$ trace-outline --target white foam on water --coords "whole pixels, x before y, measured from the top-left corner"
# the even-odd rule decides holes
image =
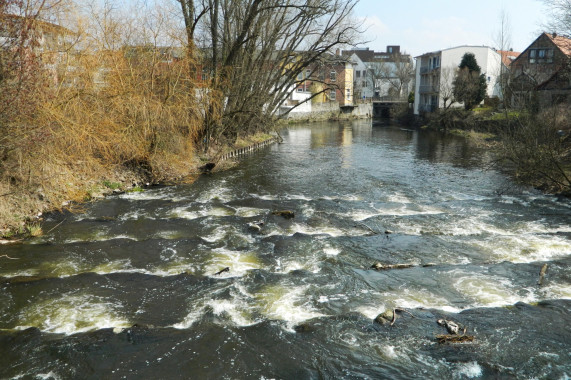
[[[218,248],[211,251],[211,256],[204,267],[205,275],[212,277],[219,278],[240,277],[245,275],[249,270],[258,269],[262,267],[261,263],[256,253],[252,252],[234,251],[228,250],[224,248]],[[219,271],[227,267],[228,267],[229,271],[214,275]]]
[[[49,373],[45,374],[35,374],[35,376],[33,376],[37,379],[44,380],[51,380],[49,379],[58,380],[62,378],[51,370]]]
[[[224,238],[225,237],[227,232],[225,227],[223,226],[219,226],[209,235],[205,236],[201,236],[202,239],[208,242],[213,243],[218,241]]]
[[[278,273],[288,273],[297,270],[305,270],[314,273],[319,273],[321,269],[320,262],[316,257],[312,257],[308,259],[297,258],[281,259],[281,258],[277,260],[276,271]]]
[[[62,242],[65,244],[70,244],[84,242],[98,242],[109,241],[119,239],[126,239],[134,241],[138,241],[139,239],[135,237],[122,234],[113,236],[106,235],[106,232],[99,232],[93,236],[82,238],[78,237],[66,239]]]
[[[475,274],[458,269],[448,273],[447,277],[455,279],[452,285],[459,293],[471,300],[470,307],[500,307],[514,304],[518,302],[524,302],[529,303],[536,302],[537,298],[532,289],[524,289],[528,293],[525,295],[519,295],[516,288],[508,279],[492,276]]]
[[[289,330],[292,331],[294,326],[300,323],[313,318],[324,316],[324,314],[317,312],[310,304],[310,297],[306,297],[305,293],[309,286],[298,287],[291,285],[285,286],[276,285],[269,286],[255,294],[258,303],[258,307],[264,315],[270,319],[285,321]]]
[[[405,204],[409,204],[413,202],[407,197],[403,194],[398,192],[397,193],[389,195],[387,199],[390,202]]]
[[[354,210],[349,213],[342,216],[348,217],[355,221],[363,221],[370,218],[381,215],[377,212],[375,212],[364,210]]]
[[[170,211],[169,216],[173,218],[178,218],[192,220],[208,216],[213,216],[217,217],[234,215],[235,213],[232,209],[221,207],[209,207],[203,208],[199,210],[191,210],[187,207],[183,206],[182,207],[178,207]]]
[[[121,198],[131,200],[163,200],[182,201],[186,199],[182,197],[175,197],[170,193],[164,190],[157,191],[140,191],[126,192],[118,196]]]
[[[118,219],[123,221],[132,220],[138,220],[143,219],[152,220],[156,220],[157,218],[151,215],[143,210],[135,210],[126,213],[120,216],[119,217]]]
[[[263,195],[255,194],[253,193],[249,195],[251,196],[259,199],[266,200],[277,200],[279,199],[275,196],[267,194]]]
[[[328,256],[335,256],[339,255],[340,252],[341,254],[341,249],[337,248],[329,247],[325,247],[323,250],[324,253]]]
[[[359,196],[351,194],[347,195],[341,196],[324,196],[317,198],[321,200],[341,201],[354,202],[363,200],[363,198]]]
[[[426,206],[420,206],[421,210],[410,209],[406,206],[402,206],[398,208],[377,209],[375,216],[403,216],[426,215],[433,215],[444,214],[445,212],[441,210],[432,207]]]
[[[432,293],[425,289],[404,288],[397,291],[382,292],[380,295],[383,305],[384,304],[389,308],[399,308],[412,309],[425,308],[436,309],[456,313],[461,311],[462,309],[452,306],[448,300]],[[378,308],[375,317],[379,314]]]
[[[229,316],[231,320],[235,325],[243,327],[250,326],[259,323],[260,321],[252,318],[251,309],[246,302],[238,298],[234,298],[231,300],[211,300],[206,303],[212,309],[214,314],[218,316]]]
[[[359,313],[363,315],[367,318],[371,320],[374,320],[378,315],[386,310],[386,306],[384,303],[380,302],[379,303],[363,305],[358,307],[356,310]]]
[[[255,208],[249,207],[239,207],[235,209],[235,211],[236,215],[242,217],[246,218],[258,216],[268,214],[270,210],[266,209]]]
[[[283,198],[290,200],[295,200],[310,201],[313,199],[304,195],[288,194]]]
[[[470,244],[484,250],[489,257],[496,261],[510,261],[516,263],[527,263],[539,261],[548,261],[567,256],[571,253],[571,242],[560,236],[525,234],[515,234],[513,235],[498,235],[484,239],[477,239],[466,241]]]
[[[17,270],[13,272],[8,272],[10,271],[4,272],[0,272],[0,276],[8,278],[15,277],[30,277],[35,276],[39,274],[39,269],[37,268],[28,268],[30,269],[21,270]]]
[[[209,203],[215,200],[218,200],[224,203],[226,203],[232,200],[232,189],[228,188],[218,185],[204,192],[198,197],[196,199],[197,202],[202,203]]]
[[[294,235],[296,233],[302,233],[308,235],[317,235],[324,234],[329,235],[333,237],[348,236],[360,236],[364,235],[368,233],[368,231],[361,230],[357,229],[353,229],[349,231],[345,231],[341,229],[334,227],[330,226],[326,226],[312,227],[307,225],[295,223],[289,227],[287,231],[290,236]]]
[[[483,373],[482,367],[475,361],[472,362],[464,363],[458,365],[455,374],[459,377],[466,377],[471,379],[480,377]]]
[[[187,329],[191,327],[195,323],[199,320],[204,313],[204,307],[199,307],[201,308],[196,308],[191,311],[184,319],[184,320],[178,323],[172,325],[173,328],[180,329]]]
[[[119,307],[104,300],[90,295],[65,295],[58,298],[37,302],[22,311],[20,321],[16,329],[25,329],[31,327],[36,327],[45,332],[57,333],[69,335],[77,333],[97,330],[105,328],[117,328],[128,327],[132,324],[120,315],[118,311]]]
[[[384,345],[380,347],[380,351],[384,357],[391,359],[396,359],[400,356],[396,353],[395,348],[396,347],[389,345]]]
[[[541,292],[543,296],[542,298],[547,299],[571,299],[571,284],[567,283],[561,283],[553,282],[549,281],[549,272],[544,280],[544,284],[541,288]]]

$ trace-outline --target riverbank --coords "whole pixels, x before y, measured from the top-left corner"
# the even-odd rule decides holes
[[[467,138],[472,144],[486,149],[494,155],[494,166],[507,173],[518,183],[538,189],[547,193],[569,197],[571,196],[571,113],[566,107],[556,106],[537,113],[521,112],[494,112],[490,109],[467,111],[459,109],[451,109],[431,114],[425,121],[423,128],[430,129]]]
[[[98,200],[110,195],[132,192],[142,192],[146,187],[162,184],[192,183],[203,172],[214,172],[227,169],[235,165],[237,159],[240,155],[260,148],[277,141],[276,135],[265,133],[258,133],[251,136],[240,137],[232,144],[217,145],[213,144],[206,154],[194,153],[185,157],[179,156],[165,157],[159,166],[151,167],[145,164],[140,165],[104,166],[90,172],[70,170],[71,165],[64,165],[60,168],[53,168],[61,174],[57,181],[48,181],[40,185],[32,186],[20,185],[6,181],[0,182],[0,245],[18,242],[30,237],[39,236],[44,232],[42,228],[43,214],[47,212],[64,210],[81,211],[84,203]]]

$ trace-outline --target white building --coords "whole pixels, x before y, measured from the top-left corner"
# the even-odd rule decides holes
[[[370,72],[368,64],[361,59],[358,54],[354,53],[349,57],[349,61],[353,63],[354,83],[353,85],[355,97],[358,99],[372,98],[374,95],[374,80]]]
[[[436,109],[448,106],[452,98],[452,83],[459,65],[465,53],[473,53],[481,69],[481,73],[485,75],[487,80],[487,97],[500,96],[500,89],[497,80],[501,70],[502,60],[501,55],[492,48],[484,46],[460,46],[439,51],[432,52],[416,57],[416,79],[415,92],[414,113],[419,114],[423,112],[432,112]],[[463,103],[454,103],[452,107],[461,107]]]

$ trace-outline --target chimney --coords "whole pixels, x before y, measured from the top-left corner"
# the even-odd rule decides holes
[[[553,38],[556,38],[557,37],[557,33],[555,32],[552,33]]]

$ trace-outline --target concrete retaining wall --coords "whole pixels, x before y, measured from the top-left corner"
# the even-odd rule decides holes
[[[357,118],[370,118],[373,112],[372,103],[359,104],[353,108],[340,108],[339,104],[335,102],[330,102],[328,103],[320,103],[312,104],[311,112],[291,112],[286,116],[286,120],[299,121],[311,121],[334,120]]]

